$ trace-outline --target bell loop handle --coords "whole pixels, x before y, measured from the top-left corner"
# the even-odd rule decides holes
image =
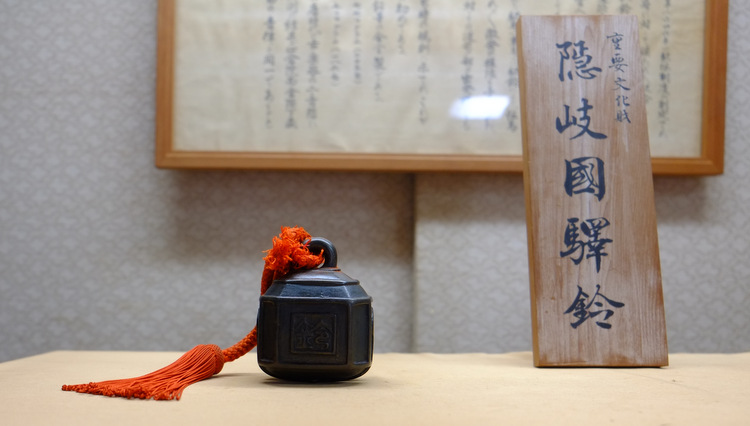
[[[322,251],[324,257],[324,261],[321,267],[337,267],[337,252],[335,247],[328,239],[317,237],[313,237],[302,242],[307,246],[311,253],[318,253]]]

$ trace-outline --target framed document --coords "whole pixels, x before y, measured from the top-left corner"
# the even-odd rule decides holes
[[[683,2],[645,2],[633,0],[506,0],[440,2],[421,0],[159,0],[156,144],[156,165],[163,168],[223,168],[227,169],[521,172],[522,159],[515,28],[519,15],[628,14],[638,17],[653,169],[656,174],[698,175],[723,173],[723,154],[728,0],[687,0]]]

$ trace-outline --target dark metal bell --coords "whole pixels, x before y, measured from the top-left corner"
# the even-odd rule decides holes
[[[299,381],[337,381],[353,379],[366,373],[372,364],[373,350],[373,320],[372,299],[364,290],[358,281],[343,273],[337,266],[337,254],[332,242],[322,238],[311,238],[307,244],[311,252],[316,253],[322,250],[325,261],[320,268],[293,272],[280,280],[275,280],[261,298],[257,322],[258,335],[257,350],[259,367],[268,374],[281,379]]]

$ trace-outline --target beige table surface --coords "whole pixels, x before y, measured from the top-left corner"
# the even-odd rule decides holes
[[[87,395],[61,391],[60,385],[138,376],[165,366],[182,354],[174,352],[89,352],[61,351],[0,363],[0,425],[56,424],[97,425],[137,424],[154,425],[182,424],[317,425],[322,424],[389,425],[401,424],[416,425],[454,424],[459,425],[507,424],[644,425],[750,425],[750,354],[670,354],[670,366],[663,368],[534,368],[530,352],[496,354],[376,354],[372,369],[365,376],[350,382],[312,385],[277,381],[259,371],[254,352],[225,366],[221,374],[187,388],[180,401],[145,401]]]

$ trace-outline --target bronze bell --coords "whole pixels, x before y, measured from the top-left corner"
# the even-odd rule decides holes
[[[257,324],[258,334],[257,351],[259,367],[266,373],[280,379],[299,381],[337,381],[353,379],[365,374],[372,364],[374,328],[372,300],[356,280],[343,273],[337,266],[337,252],[332,243],[324,238],[312,238],[305,242],[313,253],[323,252],[325,261],[319,268],[294,272],[279,280],[275,280],[260,300]]]

